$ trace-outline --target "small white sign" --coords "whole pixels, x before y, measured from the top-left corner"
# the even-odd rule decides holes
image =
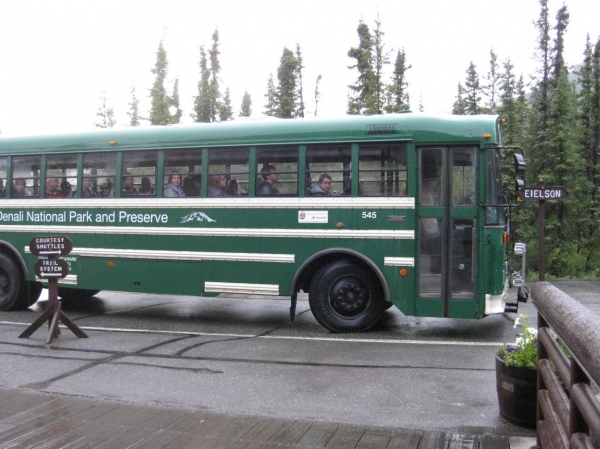
[[[328,223],[328,211],[298,211],[298,223]]]

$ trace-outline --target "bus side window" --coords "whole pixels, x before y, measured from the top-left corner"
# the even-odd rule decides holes
[[[228,197],[247,196],[249,177],[249,148],[225,148],[221,149],[209,149],[208,186],[207,197]],[[237,184],[237,189],[234,189],[234,185]],[[237,181],[233,184],[232,179]]]
[[[11,198],[17,198],[21,199],[29,197],[35,197],[39,195],[40,170],[41,164],[41,158],[38,154],[37,156],[13,156],[12,161],[12,175]]]
[[[45,198],[73,198],[77,191],[77,155],[73,154],[54,154],[46,156],[47,165],[45,183]]]
[[[359,148],[359,196],[406,196],[407,182],[407,144],[404,142],[392,142],[394,143],[361,144]]]
[[[298,196],[298,147],[262,147],[257,149],[257,162],[256,171],[257,175],[256,196],[262,196],[282,195],[291,196]]]
[[[158,151],[131,151],[123,154],[123,167],[122,178],[121,197],[125,197],[138,196],[142,187],[142,178],[147,178],[145,185],[149,182],[151,186],[156,186],[156,172],[158,156]],[[145,195],[156,196],[156,188],[154,188],[154,194],[149,193]]]
[[[5,156],[4,158],[0,158],[0,199],[6,197],[6,190],[5,185],[7,178],[7,159]]]
[[[78,198],[90,198],[115,197],[116,161],[116,152],[109,152],[107,153],[85,153],[83,156],[83,187],[78,194]]]
[[[352,192],[351,185],[351,148],[350,144],[325,144],[307,146],[306,159],[307,196],[323,196],[322,194],[318,195],[319,191],[318,186],[318,179],[323,175],[328,175],[331,179],[331,186],[328,192],[330,196],[350,196]],[[311,182],[312,186],[307,185]]]
[[[163,196],[176,198],[179,197],[191,197],[200,196],[202,165],[202,149],[196,149],[194,150],[175,150],[165,151],[164,163]],[[180,175],[179,183],[177,183],[176,174]],[[140,194],[146,194],[141,189]],[[173,176],[175,179],[173,183]]]

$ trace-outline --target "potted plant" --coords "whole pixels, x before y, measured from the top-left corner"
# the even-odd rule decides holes
[[[508,422],[519,426],[532,428],[536,428],[537,390],[537,363],[538,355],[537,330],[531,327],[527,316],[521,315],[515,321],[515,328],[522,328],[514,343],[505,343],[496,356],[496,368],[497,390],[499,404],[500,416]]]

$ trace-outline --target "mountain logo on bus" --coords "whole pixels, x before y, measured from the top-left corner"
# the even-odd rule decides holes
[[[192,212],[186,216],[182,217],[180,223],[186,223],[192,221],[198,221],[202,222],[204,221],[211,222],[215,222],[217,221],[210,218],[210,217],[203,212]]]

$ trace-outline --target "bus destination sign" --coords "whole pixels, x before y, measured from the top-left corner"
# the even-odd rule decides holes
[[[521,200],[526,201],[560,200],[562,200],[566,198],[568,194],[564,187],[525,187],[520,189],[517,193]]]
[[[61,259],[51,258],[47,259],[41,259],[36,262],[34,267],[35,273],[39,278],[43,279],[58,278],[62,278],[66,277],[69,271],[69,264],[65,261]]]
[[[30,241],[29,246],[31,253],[38,256],[42,255],[46,256],[53,255],[67,255],[73,250],[73,242],[66,236],[49,236],[47,237],[35,237]]]

